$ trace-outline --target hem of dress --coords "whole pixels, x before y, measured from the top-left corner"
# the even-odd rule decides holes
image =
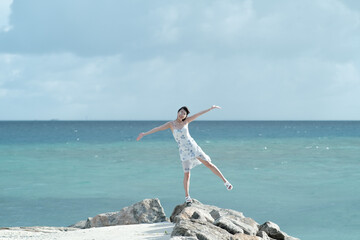
[[[195,167],[202,164],[203,163],[196,158],[191,158],[193,159],[184,160],[180,161],[182,162],[183,170],[185,173],[188,172]],[[211,162],[211,161],[210,157],[209,159],[205,159],[201,158],[206,161]]]

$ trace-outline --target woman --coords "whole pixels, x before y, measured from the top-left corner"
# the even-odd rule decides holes
[[[190,135],[188,129],[188,124],[193,121],[201,115],[208,112],[213,109],[217,108],[220,109],[220,107],[214,105],[210,108],[188,117],[189,111],[186,106],[181,107],[178,111],[177,118],[176,120],[168,122],[147,132],[141,132],[137,138],[137,142],[144,136],[163,130],[170,128],[177,143],[179,148],[180,158],[181,159],[184,172],[184,180],[185,200],[188,205],[190,205],[192,200],[189,194],[190,176],[190,170],[194,167],[202,163],[207,167],[215,174],[222,179],[227,189],[231,190],[233,187],[225,178],[218,168],[212,163],[210,157],[204,153],[202,149],[201,149]]]

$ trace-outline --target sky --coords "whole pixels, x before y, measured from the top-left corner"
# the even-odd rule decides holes
[[[189,106],[190,115],[209,108],[213,105],[219,105],[223,109],[215,109],[202,116],[198,120],[360,120],[360,1],[340,0],[200,0],[194,1],[154,0],[150,1],[142,0],[121,1],[115,0],[34,0],[30,1],[0,0],[0,120],[174,120],[180,106]]]

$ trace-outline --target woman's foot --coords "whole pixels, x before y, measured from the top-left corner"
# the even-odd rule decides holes
[[[185,199],[185,203],[186,201],[187,206],[191,206],[192,200],[190,196],[186,196]]]
[[[227,190],[229,190],[229,191],[233,189],[233,186],[227,181],[223,184],[226,186]]]

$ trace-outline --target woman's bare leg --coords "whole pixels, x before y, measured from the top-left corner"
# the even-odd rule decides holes
[[[189,172],[185,172],[184,175],[184,179],[183,184],[184,182],[185,197],[189,196],[189,192],[190,178],[190,170]]]
[[[215,165],[210,162],[204,160],[198,157],[197,159],[201,162],[207,167],[215,174],[222,179],[224,183],[227,181],[226,179],[220,171]]]

